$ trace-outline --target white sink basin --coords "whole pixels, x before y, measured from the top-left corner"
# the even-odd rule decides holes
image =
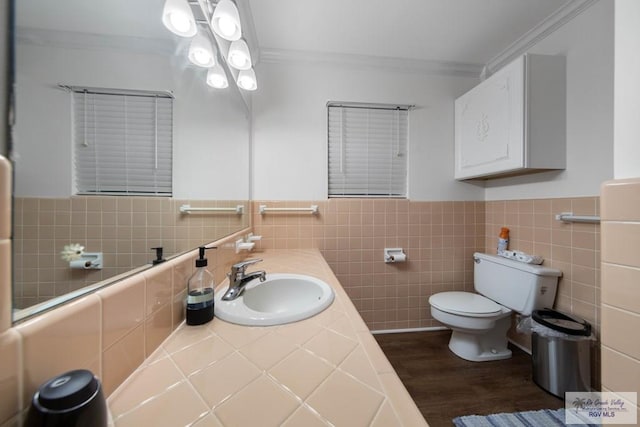
[[[326,282],[310,276],[293,274],[266,274],[266,281],[261,282],[257,278],[246,284],[244,294],[232,301],[225,301],[221,299],[227,289],[221,289],[215,296],[215,315],[221,319],[236,324],[256,326],[265,326],[283,324],[297,321],[314,316],[328,307],[334,301],[334,291]]]

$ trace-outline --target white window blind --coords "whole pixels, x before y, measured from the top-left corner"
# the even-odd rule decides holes
[[[328,137],[329,197],[406,197],[407,179],[408,117],[409,106],[369,105],[363,106],[335,105],[328,103]]]
[[[73,89],[74,149],[75,179],[77,194],[149,195],[168,196],[172,195],[172,98],[166,94],[156,94],[128,92],[120,92],[107,93]]]

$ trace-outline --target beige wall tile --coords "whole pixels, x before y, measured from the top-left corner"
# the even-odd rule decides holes
[[[43,382],[52,377],[73,369],[88,369],[101,378],[101,345],[100,341],[101,325],[101,301],[97,295],[90,295],[41,315],[15,327],[22,337],[23,347],[23,366],[24,398],[26,402]]]
[[[637,337],[637,331],[640,330],[640,315],[630,312],[621,310],[605,305],[602,308],[602,337],[601,335],[602,344],[636,359],[640,359],[640,340],[636,339],[632,339],[632,337]]]
[[[605,346],[602,346],[602,383],[603,387],[620,392],[635,392],[640,394],[640,360],[634,359],[626,355]]]
[[[0,352],[2,355],[2,363],[0,363],[0,397],[0,424],[3,424],[18,414],[22,407],[23,396],[20,395],[21,385],[21,372],[22,368],[21,353],[21,337],[15,330],[11,329],[0,334]],[[28,404],[28,400],[24,405]]]
[[[12,276],[11,260],[12,256],[11,251],[11,241],[7,239],[8,240],[0,240],[0,334],[11,327],[12,319],[12,285],[11,280]]]
[[[187,291],[185,288],[181,293],[174,295],[171,305],[172,315],[172,330],[174,330],[185,320],[186,316],[186,305]]]
[[[593,215],[597,214],[597,198],[591,197],[585,197],[583,198],[577,198],[571,199],[571,207],[574,215]]]
[[[173,266],[169,263],[163,263],[148,270],[143,273],[146,280],[146,291],[145,295],[146,303],[145,314],[148,316],[160,309],[172,301],[173,291]]]
[[[187,288],[187,284],[188,280],[192,274],[194,269],[195,262],[195,258],[190,254],[184,255],[175,260],[173,270],[173,294],[176,295],[181,293]]]
[[[11,225],[12,193],[12,180],[11,163],[4,157],[0,155],[0,240],[11,238]]]
[[[640,313],[640,269],[604,263],[602,265],[602,303],[638,313]]]
[[[601,207],[602,212],[601,215],[603,220],[610,221],[640,221],[640,179],[634,179],[610,181],[603,183],[601,190],[602,194]]]
[[[606,262],[625,265],[629,266],[640,267],[640,258],[637,256],[640,251],[640,223],[627,223],[605,222],[602,225],[602,233],[607,237],[602,240],[602,260]]]
[[[145,281],[143,275],[136,275],[100,290],[96,293],[102,299],[102,348],[106,349],[138,326],[142,325],[145,317]]]
[[[147,317],[145,321],[145,357],[149,356],[169,335],[171,333],[173,324],[172,313],[172,304],[166,304],[158,309],[152,314]]]
[[[109,396],[137,367],[141,365],[145,358],[144,347],[144,326],[140,325],[116,342],[109,348],[103,351],[103,372],[102,377],[104,388],[105,396]]]

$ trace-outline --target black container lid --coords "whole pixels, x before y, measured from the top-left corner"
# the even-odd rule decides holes
[[[196,259],[196,264],[195,262],[197,268],[201,267],[205,267],[208,265],[207,258],[204,257],[205,253],[206,250],[213,249],[217,249],[217,247],[206,247],[202,246],[200,247],[199,248],[199,257],[200,258]]]
[[[532,313],[533,320],[553,330],[574,336],[591,336],[591,325],[583,319],[551,309],[544,309],[542,310],[534,310]]]
[[[53,378],[42,385],[33,399],[37,399],[39,404],[43,407],[52,410],[63,410],[73,408],[91,399],[99,389],[100,383],[93,373],[87,370],[73,370]]]

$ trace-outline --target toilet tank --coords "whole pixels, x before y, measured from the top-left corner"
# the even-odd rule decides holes
[[[474,286],[477,292],[506,307],[525,315],[530,315],[533,310],[552,307],[554,302],[559,278],[563,273],[559,270],[520,262],[489,254],[474,253]]]

